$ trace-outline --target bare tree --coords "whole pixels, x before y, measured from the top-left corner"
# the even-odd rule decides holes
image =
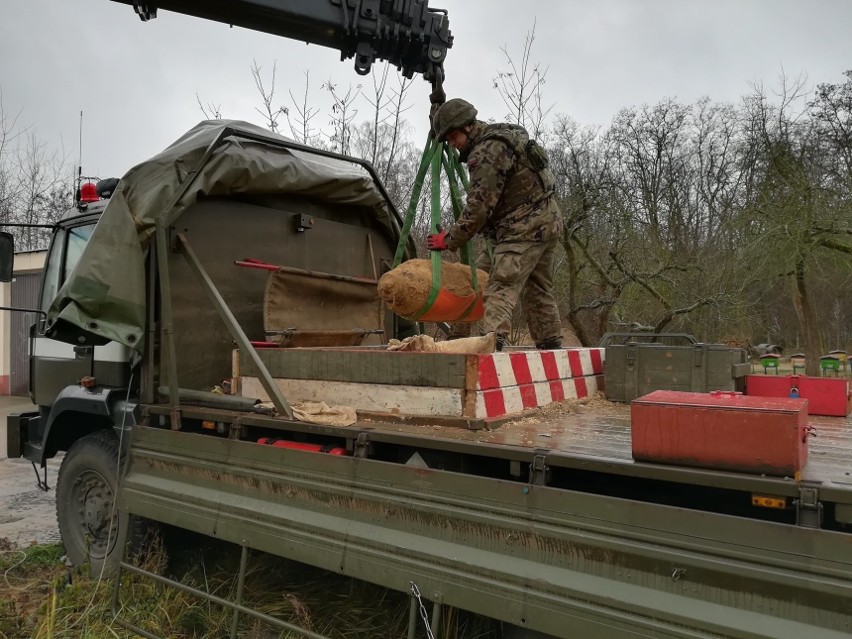
[[[62,177],[66,174],[64,159],[57,152],[49,150],[46,144],[38,139],[35,133],[31,131],[26,135],[24,144],[19,148],[17,156],[18,188],[17,221],[26,224],[47,224],[55,222],[71,203],[69,183]],[[19,247],[24,250],[32,250],[46,247],[49,240],[50,234],[47,230],[34,228],[21,229]]]
[[[714,332],[717,326],[711,318],[723,318],[739,325],[749,326],[738,318],[748,312],[741,302],[752,278],[736,259],[732,222],[739,185],[735,151],[737,121],[730,109],[703,101],[691,106],[665,100],[655,105],[622,110],[606,130],[583,128],[567,117],[558,117],[551,142],[551,162],[557,179],[565,224],[562,244],[566,255],[557,280],[566,287],[563,303],[568,321],[583,344],[592,344],[612,325],[643,324],[660,331],[673,326],[698,326]]]
[[[719,237],[720,234],[731,233],[731,223],[738,206],[738,196],[741,190],[744,177],[739,165],[739,156],[737,152],[738,132],[737,113],[732,105],[712,103],[708,98],[702,98],[695,106],[693,113],[694,131],[692,160],[694,164],[695,192],[695,205],[699,219],[693,230],[696,235],[693,239],[695,243],[702,241],[726,240],[732,248],[733,236]]]
[[[367,159],[375,166],[379,156],[379,146],[380,148],[379,132],[380,126],[384,126],[392,114],[385,112],[390,102],[384,93],[386,93],[389,69],[388,65],[384,63],[381,74],[377,73],[375,68],[372,74],[372,79],[373,91],[372,96],[365,95],[366,100],[372,109],[372,121],[370,122],[371,146]]]
[[[369,119],[352,128],[352,153],[371,162],[382,179],[393,201],[400,206],[411,189],[417,167],[417,155],[410,138],[411,126],[402,116],[410,107],[406,102],[406,95],[412,81],[396,73],[397,86],[389,89],[389,66],[385,65],[383,72],[374,76],[372,94],[363,96],[371,109]]]
[[[222,119],[221,108],[221,104],[215,104],[211,102],[206,105],[202,103],[200,96],[196,92],[196,98],[198,106],[207,120],[214,120]]]
[[[611,157],[606,147],[606,138],[595,128],[581,127],[572,119],[566,116],[559,116],[554,127],[553,142],[550,152],[551,166],[557,181],[557,189],[564,218],[562,245],[565,255],[557,270],[557,290],[569,324],[582,344],[592,344],[605,332],[610,312],[623,291],[623,284],[610,276],[605,265],[597,261],[592,245],[598,236],[610,246],[619,241],[618,220],[614,219],[609,223],[601,224],[612,211],[608,204],[612,182],[610,162]],[[607,239],[602,232],[607,229],[615,232]]]
[[[500,48],[506,59],[506,69],[499,72],[493,79],[493,86],[499,93],[508,111],[507,117],[509,121],[525,127],[532,138],[540,139],[544,136],[547,117],[552,109],[552,105],[545,107],[543,101],[543,89],[546,79],[548,68],[542,69],[541,65],[532,61],[532,48],[535,41],[535,22],[532,28],[526,35],[520,59],[517,63],[510,53],[507,46]]]
[[[852,179],[852,70],[844,71],[846,79],[842,84],[825,83],[818,85],[814,99],[809,104],[810,112],[826,145],[826,159],[833,157],[838,159],[837,163],[827,165],[841,184],[841,188],[848,188],[850,179]]]
[[[388,107],[392,110],[392,137],[389,150],[387,165],[383,175],[385,182],[389,180],[392,166],[396,165],[397,151],[404,139],[405,127],[405,123],[402,117],[403,113],[410,108],[406,105],[406,98],[407,92],[411,85],[412,80],[397,73],[398,87],[392,92],[394,93]]]
[[[281,115],[288,116],[288,111],[287,107],[281,106],[275,107],[274,103],[276,87],[276,83],[277,61],[273,62],[273,66],[269,81],[269,88],[267,89],[263,80],[262,73],[262,68],[253,60],[251,71],[257,89],[261,96],[263,108],[256,108],[256,111],[266,120],[265,126],[273,132],[277,134],[279,127],[278,120]]]
[[[764,261],[767,277],[775,276],[790,284],[790,298],[805,345],[807,374],[813,375],[819,372],[819,359],[826,351],[827,336],[823,327],[828,324],[828,317],[823,315],[830,305],[816,302],[815,288],[823,277],[826,264],[841,260],[852,266],[852,206],[848,189],[838,189],[830,168],[835,162],[826,144],[820,118],[824,114],[817,112],[817,118],[809,117],[804,104],[805,94],[803,77],[790,82],[782,73],[776,95],[779,103],[772,105],[760,86],[755,87],[746,105],[747,120],[756,158],[751,175],[754,184],[743,221],[750,230],[759,232],[759,242],[744,243],[742,248],[752,254],[771,253]]]
[[[295,140],[303,144],[310,145],[314,144],[318,136],[314,131],[311,123],[315,116],[319,113],[319,109],[315,107],[311,107],[309,103],[310,85],[309,71],[304,71],[305,83],[303,92],[301,97],[298,101],[292,90],[288,91],[296,113],[291,116],[289,109],[286,114],[291,133]]]
[[[17,140],[25,132],[19,127],[18,122],[21,112],[9,117],[4,108],[2,90],[0,90],[0,221],[12,222],[14,206],[13,198],[16,192],[16,177],[14,169],[14,159]]]
[[[334,149],[341,154],[349,154],[351,150],[353,124],[358,112],[355,103],[361,92],[362,85],[357,85],[353,88],[350,84],[345,93],[340,93],[336,84],[329,80],[321,86],[332,96],[331,118],[329,123],[333,130],[328,136]]]
[[[41,141],[32,127],[23,127],[19,124],[20,112],[13,117],[8,117],[4,110],[0,93],[0,222],[20,224],[43,224],[55,222],[71,203],[71,185],[68,179],[63,156],[58,152],[50,150],[47,144]],[[19,250],[32,250],[46,247],[50,235],[45,229],[23,228],[12,228],[12,232],[16,239],[16,245]]]

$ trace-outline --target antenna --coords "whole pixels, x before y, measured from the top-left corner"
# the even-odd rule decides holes
[[[83,110],[80,111],[79,132],[79,139],[78,146],[79,152],[78,167],[75,190],[75,200],[79,205],[80,201],[80,192],[82,177],[82,137],[83,115]]]

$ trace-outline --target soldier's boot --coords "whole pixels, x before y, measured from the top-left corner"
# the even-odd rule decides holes
[[[506,334],[500,333],[496,333],[496,351],[501,352],[507,342],[507,338]]]
[[[491,332],[482,332],[478,334],[481,336],[487,336],[493,333],[495,336],[495,348],[497,352],[502,351],[504,347],[508,341],[507,334],[503,333]]]
[[[537,343],[536,344],[536,348],[540,350],[549,350],[558,349],[562,348],[562,338],[549,338]]]

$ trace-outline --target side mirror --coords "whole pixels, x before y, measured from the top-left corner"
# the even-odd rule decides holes
[[[0,282],[11,282],[13,278],[14,256],[14,237],[9,232],[0,232]]]

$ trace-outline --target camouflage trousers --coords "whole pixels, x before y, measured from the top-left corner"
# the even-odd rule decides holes
[[[489,272],[489,279],[484,291],[485,315],[481,323],[482,333],[493,332],[506,335],[510,333],[513,312],[517,302],[521,301],[531,338],[536,344],[552,339],[561,339],[562,331],[558,306],[552,294],[554,263],[558,239],[554,238],[551,242],[504,242],[496,245],[490,258],[484,250],[477,261],[477,267]],[[451,337],[469,336],[471,325],[453,323]]]

